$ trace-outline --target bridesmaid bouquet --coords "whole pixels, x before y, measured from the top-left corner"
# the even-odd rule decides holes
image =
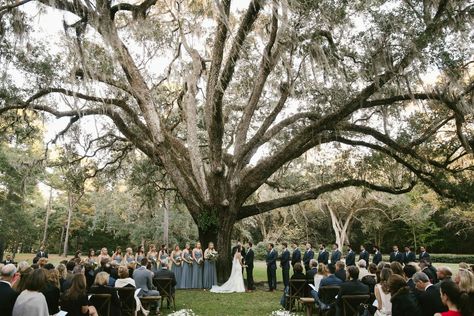
[[[181,266],[182,260],[182,258],[181,257],[177,257],[175,260],[177,266]]]
[[[197,261],[198,265],[202,265],[203,261],[202,257],[201,259],[200,257]]]
[[[210,251],[209,250],[206,256],[206,259],[210,261],[216,261],[218,256],[218,252],[214,250]]]

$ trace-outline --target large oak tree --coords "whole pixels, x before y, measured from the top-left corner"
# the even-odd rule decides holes
[[[232,5],[231,0],[201,1],[146,0],[140,1],[68,0],[7,0],[0,8],[1,57],[3,82],[0,91],[0,115],[26,108],[58,118],[69,118],[69,123],[59,136],[66,135],[69,129],[90,116],[106,117],[99,138],[90,140],[88,149],[95,153],[110,147],[111,164],[116,163],[133,146],[165,170],[197,224],[201,241],[216,241],[221,254],[219,271],[222,278],[229,272],[231,232],[236,221],[253,215],[316,198],[323,193],[354,185],[394,193],[408,192],[419,181],[443,196],[471,200],[471,166],[465,163],[472,153],[471,131],[472,123],[472,48],[469,39],[474,7],[467,1],[376,0],[360,1],[251,0],[245,9]],[[315,182],[312,187],[266,201],[255,201],[251,196],[265,183],[274,187],[272,176],[290,162],[317,147],[325,155],[350,148],[365,157],[372,157],[373,169]],[[64,15],[64,36],[48,42],[33,32],[37,24],[36,11],[48,18],[57,11]],[[378,171],[378,165],[391,164],[402,166],[404,171],[395,181]],[[429,86],[420,78],[436,69],[443,75],[435,86]],[[351,165],[355,161],[348,158],[344,163]]]

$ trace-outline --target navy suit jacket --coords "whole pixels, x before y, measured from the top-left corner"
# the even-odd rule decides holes
[[[366,261],[367,264],[369,261],[369,253],[365,250],[361,252],[360,252],[359,256],[359,260],[363,260],[362,259]]]
[[[381,255],[380,251],[376,253],[375,252],[373,259],[373,263],[376,264],[377,264],[382,261],[382,253]]]
[[[351,250],[352,251],[349,251],[346,257],[346,266],[355,266],[355,252]]]
[[[341,309],[342,307],[342,296],[347,295],[357,295],[370,294],[370,292],[369,287],[358,280],[350,280],[345,282],[344,282],[340,285],[340,289],[337,298],[336,303]]]
[[[403,264],[403,254],[400,252],[394,253],[396,252],[392,252],[390,255],[390,262],[398,261],[399,263]]]
[[[424,292],[418,291],[418,299],[424,316],[431,316],[435,314],[435,313],[439,313],[447,311],[447,308],[442,303],[438,288],[437,290],[434,286],[429,286]]]
[[[325,250],[319,252],[318,257],[317,259],[318,263],[324,263],[326,265],[328,264],[329,256],[329,252],[328,252]]]
[[[10,285],[4,282],[0,282],[0,315],[11,316],[14,304],[18,295],[18,293],[12,289]]]
[[[294,266],[295,263],[297,263],[301,262],[301,252],[299,248],[297,248],[293,251],[291,261],[292,266]]]
[[[309,266],[309,264],[310,260],[314,258],[314,254],[313,250],[310,249],[309,251],[305,251],[303,258],[303,261],[305,266]]]
[[[288,249],[286,249],[282,252],[281,256],[280,261],[282,268],[289,269],[290,265],[290,253]]]
[[[411,251],[407,253],[404,253],[403,258],[404,263],[407,264],[411,262],[415,262],[416,261],[416,257],[415,253],[414,253]]]
[[[266,261],[267,267],[268,268],[276,270],[277,269],[277,265],[276,263],[278,255],[277,251],[274,249],[273,249],[267,253]]]
[[[342,255],[340,250],[338,249],[334,251],[333,251],[331,255],[331,263],[334,264],[338,261],[340,260]]]
[[[419,255],[419,259],[420,261],[424,259],[425,259],[429,260],[430,258],[430,257],[429,253],[425,252],[424,253],[420,253]]]
[[[249,248],[245,256],[245,263],[249,269],[254,267],[254,252],[252,248]]]
[[[322,279],[320,283],[320,287],[324,286],[328,286],[339,285],[343,283],[344,282],[333,274],[330,275]]]

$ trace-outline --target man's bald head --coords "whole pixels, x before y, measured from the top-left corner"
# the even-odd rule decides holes
[[[437,268],[437,276],[438,280],[442,280],[451,278],[452,276],[452,271],[449,267],[443,266]]]

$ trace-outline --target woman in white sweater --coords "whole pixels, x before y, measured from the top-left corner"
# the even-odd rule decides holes
[[[17,299],[13,308],[12,316],[29,316],[33,315],[38,316],[49,316],[47,303],[45,297],[40,291],[45,287],[47,283],[47,279],[45,271],[42,269],[37,269],[27,276],[28,280],[25,280],[25,288],[20,294]]]

